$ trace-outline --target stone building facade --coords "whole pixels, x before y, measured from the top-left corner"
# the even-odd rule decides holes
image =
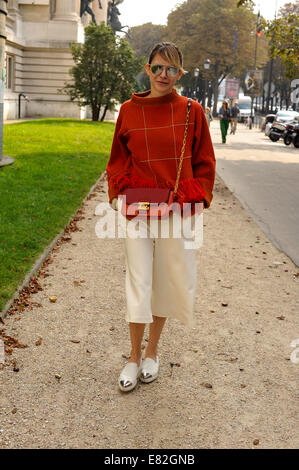
[[[71,102],[68,96],[60,94],[57,90],[64,85],[65,81],[70,80],[69,70],[73,64],[70,46],[72,42],[84,42],[84,28],[92,18],[85,13],[80,19],[80,0],[8,0],[8,14],[6,22],[7,32],[5,70],[6,68],[6,86],[4,98],[4,120],[18,119],[18,100],[20,92],[29,97],[30,101],[22,100],[22,112],[21,117],[63,117],[82,118],[87,117],[85,110],[80,109],[76,103]],[[102,21],[106,22],[108,0],[101,0],[102,9],[100,9],[98,0],[94,0],[91,5],[98,24]]]

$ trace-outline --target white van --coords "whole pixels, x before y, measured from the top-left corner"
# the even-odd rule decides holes
[[[244,122],[251,114],[251,108],[252,98],[249,96],[243,96],[238,99],[238,106],[240,110],[240,115],[239,120],[240,122]],[[255,116],[255,112],[253,107],[252,111],[253,117]]]

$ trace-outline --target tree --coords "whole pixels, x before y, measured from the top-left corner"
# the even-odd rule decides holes
[[[148,57],[150,52],[155,44],[162,41],[164,39],[166,31],[166,26],[160,25],[155,25],[150,22],[145,24],[131,28],[130,33],[127,39],[130,45],[135,52],[137,58],[143,56]]]
[[[237,7],[249,5],[254,5],[254,1],[252,0],[239,0],[237,3]]]
[[[271,58],[280,57],[282,63],[286,70],[286,76],[291,79],[293,78],[297,78],[299,73],[299,15],[299,0],[295,4],[289,3],[280,9],[278,18],[267,23],[266,35],[270,38],[270,48]]]
[[[257,18],[252,6],[236,8],[236,0],[188,0],[168,15],[168,36],[183,50],[185,69],[193,71],[195,67],[199,68],[203,76],[212,81],[214,98],[214,115],[216,111],[218,95],[218,88],[222,80],[230,74],[240,78],[244,76],[246,70],[254,66]],[[259,43],[256,64],[258,68],[267,61],[268,51],[267,42],[264,36],[258,39]],[[207,57],[211,62],[209,73],[204,72],[203,63]],[[238,35],[237,48],[234,47],[236,30]]]
[[[142,25],[131,28],[129,33],[126,38],[128,42],[134,51],[136,56],[142,61],[143,69],[138,75],[137,79],[138,85],[136,88],[136,92],[140,92],[146,90],[150,88],[150,82],[148,76],[145,71],[144,67],[148,60],[149,55],[154,45],[164,40],[167,30],[166,26],[160,25],[155,25],[150,22]]]
[[[92,112],[92,121],[104,120],[107,110],[113,109],[115,103],[119,101],[121,102],[129,98],[134,89],[136,80],[136,76],[140,70],[141,64],[140,60],[134,57],[134,52],[123,38],[119,38],[113,31],[110,26],[105,26],[104,22],[98,26],[92,23],[85,28],[85,40],[84,44],[72,43],[72,50],[73,59],[75,64],[70,71],[72,82],[66,83],[61,91],[69,96],[72,101],[76,100],[79,106],[91,106]],[[100,119],[101,108],[104,110]]]
[[[282,18],[287,16],[291,14],[295,14],[295,15],[299,16],[299,0],[297,0],[293,3],[287,3],[282,7],[279,9],[278,16]]]

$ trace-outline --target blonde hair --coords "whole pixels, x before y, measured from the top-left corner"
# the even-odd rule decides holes
[[[155,55],[159,54],[166,60],[171,64],[178,68],[180,70],[184,72],[183,65],[183,59],[182,54],[178,47],[173,43],[167,42],[162,42],[157,44],[156,44],[152,50],[149,57],[149,64],[151,64],[153,59],[154,59]]]

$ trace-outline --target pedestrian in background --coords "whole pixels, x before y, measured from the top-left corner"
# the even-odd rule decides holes
[[[234,134],[236,133],[238,118],[240,115],[240,110],[238,106],[238,102],[236,101],[231,109],[231,114],[230,112],[231,118],[231,130],[230,134]]]
[[[179,95],[174,87],[184,72],[181,52],[173,43],[158,43],[152,51],[145,69],[151,84],[151,89],[141,93],[134,93],[131,99],[122,104],[116,126],[110,158],[107,167],[109,201],[114,209],[118,210],[118,196],[125,188],[160,187],[169,182],[174,186],[176,182],[180,154],[184,138],[184,130],[187,122],[187,132],[185,153],[182,166],[182,177],[177,188],[182,202],[203,202],[206,209],[211,204],[215,173],[215,158],[209,130],[202,107],[198,102],[192,101],[190,111],[190,124],[186,120],[188,99]],[[195,250],[184,248],[184,238],[167,237],[124,238],[124,245],[126,264],[126,320],[129,324],[131,344],[130,359],[121,372],[118,382],[121,391],[126,392],[133,390],[139,378],[144,382],[150,383],[157,378],[159,368],[158,343],[167,317],[175,318],[190,327],[193,326],[193,313],[196,285],[196,261]],[[144,360],[142,360],[142,341],[146,324],[150,324],[148,340]]]
[[[209,128],[210,127],[210,123],[213,119],[212,113],[211,112],[210,107],[207,106],[205,109],[205,114],[208,124]]]
[[[219,111],[220,122],[220,126],[222,137],[222,143],[226,143],[226,138],[228,130],[230,119],[230,110],[226,101],[223,101],[222,105]]]

